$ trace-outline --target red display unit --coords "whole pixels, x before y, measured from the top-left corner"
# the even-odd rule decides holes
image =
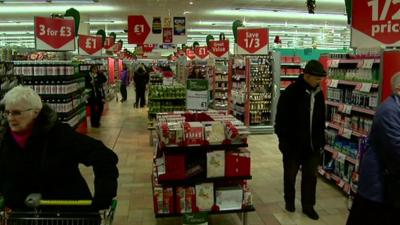
[[[388,51],[384,51],[382,58],[382,68],[381,73],[383,74],[382,83],[381,102],[383,102],[386,98],[392,94],[391,85],[391,79],[395,74],[400,72],[400,51],[398,50],[386,50]]]
[[[109,73],[108,82],[112,84],[114,83],[115,79],[115,60],[112,58],[108,58]]]

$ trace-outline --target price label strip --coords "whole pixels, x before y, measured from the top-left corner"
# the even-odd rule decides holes
[[[333,68],[338,68],[339,64],[339,60],[331,60],[330,67]]]
[[[338,186],[341,188],[343,188],[345,184],[345,182],[344,181],[340,179],[338,182]]]
[[[363,67],[361,68],[367,69],[371,69],[373,65],[374,61],[374,59],[365,59],[363,65]]]

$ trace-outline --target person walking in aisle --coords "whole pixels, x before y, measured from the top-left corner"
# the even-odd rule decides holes
[[[314,209],[315,201],[317,179],[316,174],[320,159],[320,150],[325,144],[325,137],[324,133],[325,127],[325,106],[324,97],[320,87],[321,80],[327,75],[320,61],[312,60],[305,65],[304,73],[292,84],[287,87],[282,93],[278,102],[275,126],[275,131],[279,139],[279,148],[283,155],[284,177],[284,193],[285,207],[288,212],[295,212],[295,186],[296,176],[300,168],[302,169],[301,192],[301,201],[303,213],[313,220],[318,220],[319,216]]]
[[[400,73],[396,73],[391,79],[391,83],[393,94],[384,101],[378,108],[375,114],[370,134],[369,135],[365,154],[360,162],[358,193],[354,200],[352,208],[348,218],[347,225],[392,225],[399,224],[398,214],[400,211]]]
[[[125,102],[127,99],[127,87],[129,84],[129,78],[128,71],[127,67],[125,63],[123,63],[123,71],[121,73],[121,79],[120,92],[122,97],[121,102]]]
[[[4,119],[0,126],[0,192],[4,197],[5,205],[13,210],[27,210],[24,202],[28,195],[35,193],[41,194],[44,200],[93,200],[91,210],[99,210],[108,208],[117,193],[117,179],[119,174],[117,166],[118,158],[114,152],[105,146],[102,142],[76,132],[67,124],[58,121],[56,112],[47,105],[42,103],[40,96],[30,87],[18,86],[8,92],[1,102],[4,108]],[[90,191],[88,185],[79,171],[79,164],[93,167],[94,177],[94,197]]]
[[[101,124],[100,122],[102,113],[103,113],[105,100],[105,93],[103,87],[103,85],[107,82],[107,78],[106,77],[103,73],[98,71],[98,69],[97,65],[92,65],[89,72],[85,77],[85,85],[87,89],[90,89],[90,95],[88,99],[88,102],[90,106],[91,119],[90,117],[91,122],[91,126],[95,128],[99,128]]]
[[[145,106],[146,102],[145,97],[146,85],[148,84],[149,80],[149,75],[144,65],[145,64],[139,64],[139,65],[134,74],[134,79],[136,91],[136,101],[134,105],[134,107],[138,107],[142,108]]]

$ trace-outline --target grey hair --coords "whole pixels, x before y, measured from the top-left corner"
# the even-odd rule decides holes
[[[6,93],[4,97],[1,101],[1,105],[2,104],[6,106],[12,104],[23,104],[30,108],[35,109],[42,109],[43,105],[40,97],[32,88],[25,86],[20,85],[15,87]]]
[[[396,89],[400,88],[400,72],[398,72],[392,76],[391,81],[392,92],[394,93],[398,93],[400,91]]]

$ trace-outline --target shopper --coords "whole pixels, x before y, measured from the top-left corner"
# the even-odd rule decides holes
[[[368,142],[366,152],[360,163],[360,173],[358,193],[355,199],[346,225],[390,225],[399,224],[398,214],[400,211],[400,72],[392,77],[391,83],[393,94],[384,101],[378,108],[375,115],[371,131],[368,137]]]
[[[107,80],[106,76],[101,72],[98,71],[98,69],[97,65],[92,65],[89,72],[86,76],[85,78],[86,84],[86,88],[91,90],[90,95],[88,99],[88,102],[90,106],[91,118],[90,117],[91,125],[91,126],[95,128],[99,128],[101,125],[100,121],[104,108],[105,98],[105,94],[104,89],[103,87]]]
[[[127,87],[129,84],[129,78],[128,71],[127,67],[125,63],[123,63],[123,69],[121,75],[121,79],[120,92],[122,97],[121,102],[125,102],[127,99]]]
[[[136,101],[134,105],[134,107],[139,107],[139,105],[142,109],[145,106],[146,102],[145,97],[146,85],[148,84],[149,80],[149,75],[144,64],[139,64],[134,74],[134,79],[136,91]]]
[[[301,200],[303,211],[308,217],[315,220],[319,219],[319,214],[314,210],[317,178],[316,173],[320,158],[320,150],[324,146],[325,142],[324,132],[325,128],[325,108],[324,97],[320,87],[321,80],[327,75],[320,61],[312,60],[306,64],[304,71],[304,75],[300,76],[295,82],[287,87],[282,93],[278,102],[275,126],[275,131],[279,139],[279,148],[283,155],[284,177],[284,191],[285,207],[288,212],[295,212],[295,186],[296,176],[300,167],[302,168],[301,193]]]
[[[29,194],[36,193],[41,193],[44,200],[82,200],[93,199],[87,184],[79,171],[79,164],[93,167],[94,175],[94,188],[93,207],[98,210],[108,208],[117,191],[118,170],[116,166],[118,159],[115,153],[106,147],[102,142],[76,132],[68,125],[58,121],[56,112],[46,105],[42,105],[41,98],[30,87],[17,86],[8,92],[3,98],[5,123],[0,127],[0,192],[4,197],[6,206],[12,209],[25,209],[24,201]]]
[[[204,79],[203,75],[201,73],[200,67],[198,66],[194,66],[194,67],[191,74],[190,74],[188,78],[191,79]]]

